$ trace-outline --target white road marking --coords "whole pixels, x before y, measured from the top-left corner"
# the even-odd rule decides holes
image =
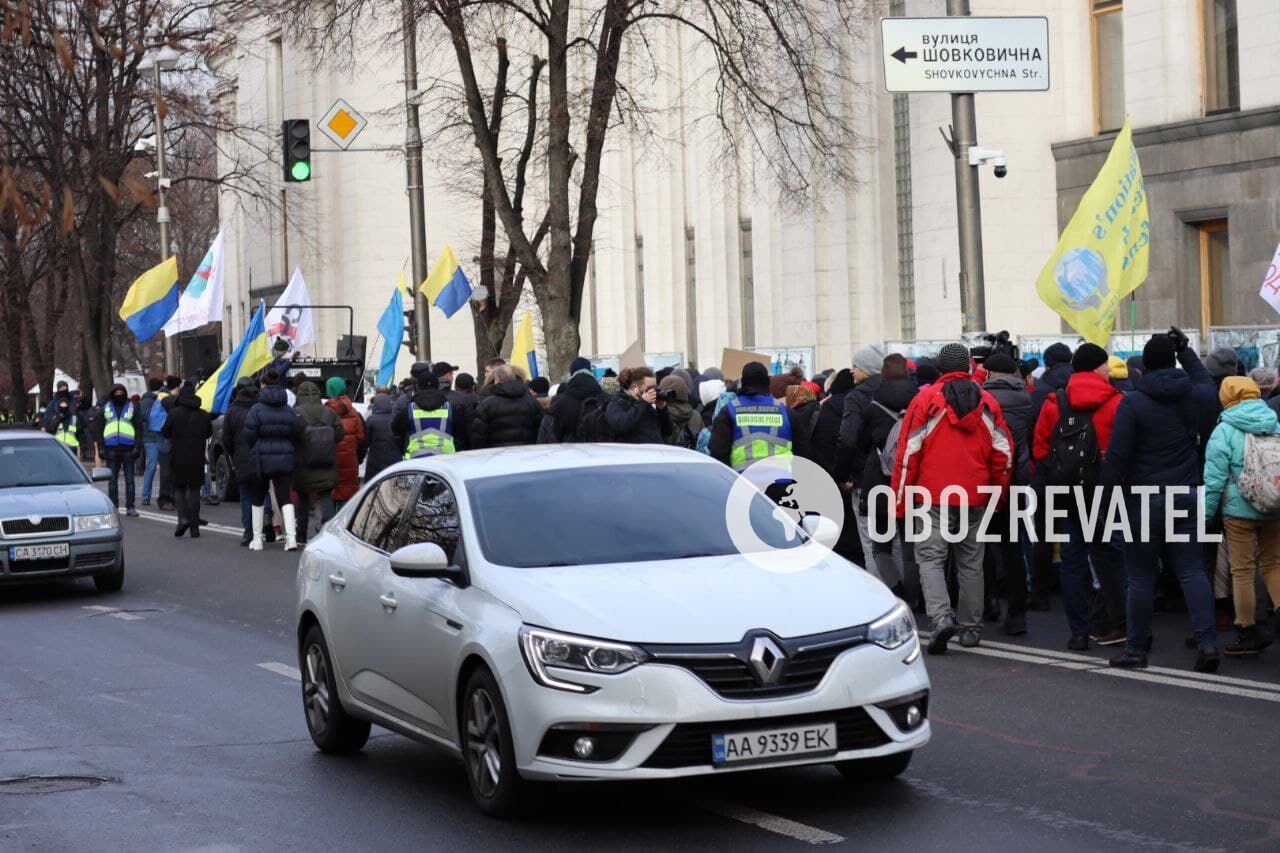
[[[699,805],[707,810],[724,817],[742,822],[770,832],[814,845],[842,843],[845,837],[814,827],[738,804],[723,802],[703,802]]]
[[[983,640],[982,646],[967,649],[954,644],[949,645],[948,653],[972,654],[1070,670],[1081,671],[1220,694],[1280,703],[1280,684],[1249,679],[1153,666],[1145,670],[1110,669],[1106,658],[1020,645]]]
[[[134,613],[122,611],[121,609],[98,605],[82,606],[82,609],[93,611],[96,613],[109,616],[124,621],[142,621],[145,617]]]
[[[296,681],[300,681],[301,677],[299,669],[284,663],[271,661],[257,664],[258,667]]]
[[[214,523],[201,527],[202,532],[212,532],[240,537],[244,534],[242,529]],[[142,510],[138,510],[139,517],[148,520],[168,523],[176,526],[176,516]]]

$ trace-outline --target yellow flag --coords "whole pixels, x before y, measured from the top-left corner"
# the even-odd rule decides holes
[[[429,303],[434,301],[441,291],[450,281],[459,268],[459,263],[450,245],[446,243],[441,253],[431,271],[419,287],[426,297]]]
[[[524,369],[530,379],[539,376],[536,356],[531,314],[526,312],[521,321],[514,336],[512,350],[509,362]]]
[[[1128,121],[1115,140],[1107,159],[1061,235],[1060,240],[1037,279],[1037,295],[1087,341],[1107,348],[1121,301],[1144,281],[1148,273],[1150,224],[1145,186]]]
[[[412,298],[412,295],[409,290],[407,283],[406,271],[402,270],[399,275],[396,285],[396,289],[405,297]]]

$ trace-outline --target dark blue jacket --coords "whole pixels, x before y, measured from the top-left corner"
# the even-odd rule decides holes
[[[1178,357],[1183,369],[1167,368],[1143,373],[1134,391],[1126,395],[1118,407],[1102,473],[1102,485],[1199,485],[1202,481],[1201,448],[1212,432],[1220,407],[1214,381],[1193,350],[1186,347]]]
[[[1052,368],[1047,368],[1044,374],[1034,382],[1034,388],[1030,395],[1031,405],[1028,421],[1032,433],[1039,418],[1040,412],[1047,397],[1055,395],[1058,391],[1066,388],[1069,380],[1074,371],[1069,361],[1056,364]]]
[[[257,402],[253,405],[245,419],[242,438],[250,449],[250,459],[254,470],[259,478],[263,479],[282,474],[291,474],[295,466],[295,450],[301,440],[302,424],[295,412],[287,404],[287,396],[284,386],[275,385],[262,388]]]

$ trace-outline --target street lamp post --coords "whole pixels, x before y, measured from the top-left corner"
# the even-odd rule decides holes
[[[410,214],[412,272],[414,280],[415,337],[419,359],[430,362],[431,352],[428,304],[419,287],[427,274],[427,263],[421,134],[420,129],[418,100],[421,94],[417,91],[416,18],[413,4],[407,0],[402,0],[403,22],[402,26],[406,120],[406,172]]]
[[[164,135],[164,113],[161,96],[161,71],[175,69],[179,59],[179,52],[166,44],[143,58],[138,68],[142,71],[151,71],[152,75],[155,104],[155,137],[157,176],[157,221],[159,229],[159,251],[161,262],[170,257],[170,216],[166,200],[166,193],[169,183],[166,173],[166,149]],[[166,334],[164,344],[165,373],[173,374],[177,365],[176,341]]]

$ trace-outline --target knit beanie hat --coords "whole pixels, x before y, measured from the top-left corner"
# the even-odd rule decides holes
[[[986,358],[983,365],[988,373],[1014,374],[1018,372],[1018,366],[1012,356],[1004,352],[998,352],[991,355]]]
[[[812,390],[804,383],[788,386],[785,393],[785,403],[788,409],[793,409],[804,403],[811,402],[816,402],[816,396]]]
[[[605,376],[600,381],[601,390],[613,397],[620,393],[621,389],[620,382],[616,376]]]
[[[867,344],[857,349],[853,355],[852,366],[857,368],[869,375],[875,375],[881,372],[885,354],[881,346],[874,344]]]
[[[1092,371],[1108,363],[1108,354],[1103,348],[1090,342],[1085,342],[1078,347],[1071,360],[1073,372],[1080,373]]]
[[[1214,350],[1205,360],[1204,364],[1211,376],[1216,380],[1224,377],[1237,375],[1238,358],[1234,349],[1227,347],[1223,347]]]
[[[669,375],[663,378],[659,384],[659,388],[664,391],[673,390],[676,395],[676,399],[681,402],[688,402],[688,387],[683,378],[675,375]]]
[[[1120,380],[1127,379],[1129,375],[1129,368],[1127,363],[1117,355],[1111,355],[1108,359],[1108,363],[1110,371],[1109,375],[1112,380]]]
[[[763,391],[767,389],[770,377],[766,366],[758,362],[750,362],[743,366],[740,386],[746,386]]]
[[[937,358],[937,366],[940,374],[944,375],[949,373],[960,372],[968,373],[970,366],[970,355],[968,349],[961,343],[949,343],[943,346]]]
[[[1157,334],[1152,337],[1143,348],[1143,371],[1150,371],[1175,367],[1175,355],[1174,344],[1167,334]]]
[[[1220,401],[1224,409],[1228,409],[1241,402],[1252,399],[1259,399],[1261,395],[1258,385],[1249,378],[1237,376],[1228,376],[1223,381],[1219,391]]]
[[[1277,373],[1275,368],[1260,366],[1253,369],[1249,374],[1249,378],[1253,380],[1263,394],[1268,394],[1277,386]]]
[[[719,380],[723,381],[724,377],[721,369],[717,367],[710,367],[705,370],[702,373],[704,380]]]
[[[705,379],[699,386],[699,398],[702,406],[706,406],[717,400],[725,390],[725,383],[720,379]]]
[[[579,356],[571,361],[569,371],[570,375],[582,370],[591,370],[591,363],[589,359]]]
[[[1071,362],[1072,358],[1072,353],[1069,347],[1061,341],[1053,344],[1044,351],[1044,366],[1048,369],[1058,364]]]
[[[326,396],[329,398],[334,398],[342,396],[347,393],[347,383],[342,377],[332,376],[326,382]]]

